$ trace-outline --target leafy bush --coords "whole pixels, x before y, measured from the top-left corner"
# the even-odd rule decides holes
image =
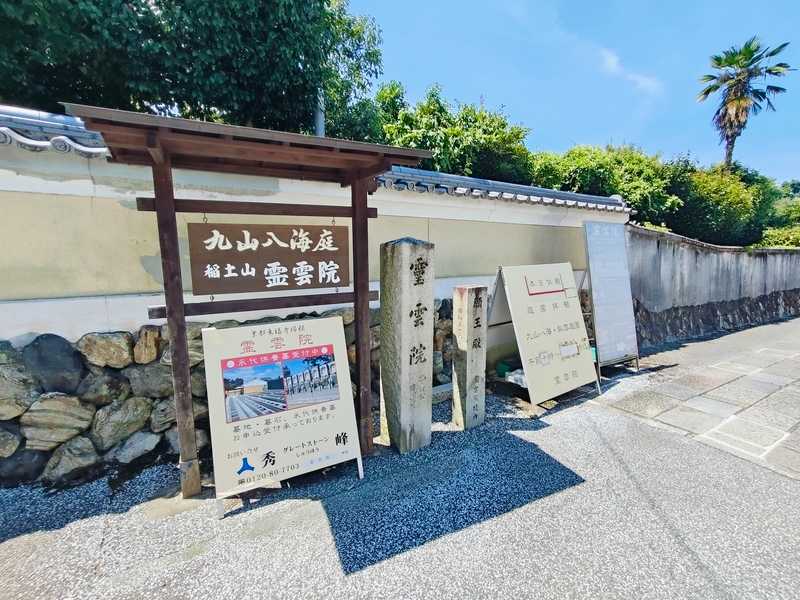
[[[800,225],[794,225],[780,228],[770,228],[765,231],[761,240],[752,247],[760,248],[800,248]]]
[[[562,173],[562,159],[558,154],[551,152],[537,152],[531,154],[530,160],[531,185],[549,189],[561,189]]]
[[[614,148],[608,148],[615,174],[616,193],[620,195],[633,207],[637,210],[637,219],[649,221],[662,221],[666,215],[678,209],[682,204],[681,199],[669,191],[669,187],[674,175],[669,166],[662,163],[658,156],[647,155],[631,145]]]
[[[560,190],[604,196],[609,196],[617,192],[618,186],[614,163],[608,151],[600,148],[588,146],[576,146],[566,152],[562,157]]]
[[[749,227],[754,214],[756,202],[753,191],[749,188],[735,175],[721,169],[709,171],[697,171],[691,175],[691,184],[681,209],[666,222],[676,233],[716,244],[729,245],[741,245],[755,241],[749,238]]]
[[[529,153],[523,142],[528,130],[520,126],[510,124],[505,114],[472,105],[460,105],[454,108],[443,98],[440,88],[435,86],[428,90],[426,97],[411,109],[396,96],[392,102],[399,107],[396,117],[386,122],[383,127],[386,142],[395,145],[433,150],[433,157],[423,162],[422,167],[445,172],[518,183],[530,183]]]

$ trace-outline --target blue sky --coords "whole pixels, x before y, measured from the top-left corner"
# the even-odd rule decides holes
[[[512,120],[531,129],[527,142],[530,149],[562,151],[576,144],[631,143],[668,158],[687,151],[704,165],[721,161],[723,150],[710,122],[716,102],[696,103],[699,76],[709,71],[707,57],[734,44],[739,45],[755,33],[770,47],[785,41],[793,42],[781,56],[792,65],[800,66],[800,1],[774,0],[765,3],[715,0],[658,2],[642,0],[568,1],[481,0],[406,0],[402,2],[351,0],[351,13],[373,15],[383,32],[384,80],[397,79],[405,85],[409,99],[416,102],[433,82],[441,85],[448,100],[484,104],[490,108],[502,107]],[[800,177],[800,71],[782,79],[789,92],[776,100],[777,112],[758,114],[738,141],[734,158],[781,181]]]
[[[251,380],[256,379],[274,379],[282,376],[282,372],[280,366],[276,364],[272,363],[270,364],[260,365],[252,367],[243,367],[231,369],[224,369],[224,377],[228,379],[233,379],[240,378],[246,383]]]

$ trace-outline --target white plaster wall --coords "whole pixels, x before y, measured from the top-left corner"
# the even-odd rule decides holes
[[[627,229],[628,255],[631,275],[632,293],[650,312],[660,312],[672,307],[701,305],[708,303],[758,297],[776,291],[800,288],[800,250],[762,250],[750,253],[735,247],[722,247],[705,244],[676,235],[657,232],[630,225]]]

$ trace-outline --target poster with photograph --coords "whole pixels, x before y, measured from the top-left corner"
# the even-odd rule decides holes
[[[203,335],[216,491],[217,498],[222,498],[352,459],[361,460],[342,321],[340,316],[224,329],[203,329]]]

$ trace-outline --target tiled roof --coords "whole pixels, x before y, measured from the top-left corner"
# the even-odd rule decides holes
[[[502,182],[412,168],[395,166],[378,178],[379,185],[391,190],[478,197],[537,204],[631,213],[632,209],[619,197],[606,197],[560,191],[532,186]]]
[[[553,190],[526,185],[515,184],[399,166],[395,166],[377,178],[380,186],[392,190],[498,199],[515,202],[629,213],[633,212],[621,198],[597,196]],[[76,117],[61,115],[15,107],[0,105],[0,146],[16,143],[19,147],[33,151],[41,151],[52,149],[58,152],[73,152],[87,158],[108,155],[100,133],[86,130],[82,121]]]
[[[86,130],[81,120],[74,117],[55,114],[10,106],[0,105],[0,146],[15,144],[22,148],[33,151],[54,150],[58,152],[74,152],[85,157],[106,156],[107,152],[103,139],[98,133]]]

